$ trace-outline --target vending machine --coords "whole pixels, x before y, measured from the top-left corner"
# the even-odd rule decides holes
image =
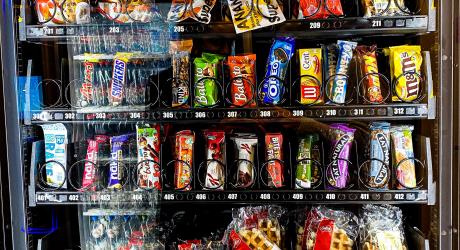
[[[5,164],[8,180],[12,249],[100,249],[117,250],[152,249],[271,249],[326,250],[332,249],[391,250],[454,249],[453,199],[451,185],[455,180],[453,162],[455,84],[453,62],[454,21],[457,15],[458,2],[444,0],[83,0],[12,0],[3,2],[1,26],[1,49],[5,127]]]

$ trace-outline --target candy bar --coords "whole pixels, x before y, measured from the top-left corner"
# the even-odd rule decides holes
[[[184,130],[176,133],[175,150],[175,155],[177,160],[181,160],[175,163],[175,170],[174,185],[175,189],[179,190],[188,191],[192,189],[191,183],[192,179],[193,166],[193,149],[195,141],[195,136],[193,132],[189,130]]]
[[[205,183],[205,189],[214,189],[223,190],[225,181],[225,169],[223,165],[225,161],[225,153],[226,155],[225,146],[225,132],[221,131],[205,131],[204,134],[206,141],[206,149],[207,165]]]
[[[319,134],[309,134],[303,138],[299,139],[299,146],[296,158],[298,162],[296,168],[295,189],[302,189],[311,188],[312,183],[316,182],[318,178],[317,171],[312,173],[314,167],[318,164],[309,159],[312,159],[320,162],[320,155]],[[316,166],[317,169],[321,166]]]
[[[207,107],[211,106],[216,105],[219,98],[219,89],[218,84],[215,79],[219,79],[219,67],[221,67],[220,61],[224,58],[221,56],[208,53],[204,53],[202,58],[195,58],[194,63],[194,68],[195,96],[194,107]]]
[[[408,15],[409,11],[405,5],[405,0],[361,0],[362,5],[364,9],[364,17],[387,16],[391,16]]]
[[[337,44],[330,44],[326,46],[324,46],[325,56],[325,67],[324,67],[326,71],[325,78],[328,82],[327,81],[328,86],[331,79],[335,74],[337,66],[337,62],[338,50]]]
[[[298,16],[297,14],[298,19],[323,19],[328,17],[332,15],[338,17],[344,14],[340,0],[326,0],[322,1],[314,0],[299,0],[299,11]]]
[[[192,48],[193,44],[193,40],[181,40],[177,41],[170,41],[170,52],[172,55],[172,66],[173,70],[172,89],[172,107],[176,107],[185,105],[188,101],[189,97],[189,89],[190,75],[189,71],[190,65],[190,55]]]
[[[130,135],[126,134],[126,135],[115,136],[111,137],[110,141],[111,147],[111,154],[109,167],[110,167],[109,171],[109,175],[108,188],[113,189],[120,190],[123,185],[122,180],[124,177],[123,175],[126,170],[120,169],[120,165],[124,158],[123,147],[124,149],[124,144],[128,143]]]
[[[357,56],[359,63],[361,67],[361,74],[364,78],[362,87],[366,89],[365,94],[367,98],[370,102],[376,103],[380,103],[383,101],[383,97],[381,91],[380,77],[378,74],[378,69],[376,53],[377,48],[375,45],[369,46],[360,45],[356,47]]]
[[[277,161],[269,161],[272,160],[283,160],[282,148],[283,142],[283,138],[282,134],[278,133],[269,133],[265,135],[266,159],[268,163],[266,167],[268,174],[268,186],[273,187],[279,188],[283,186],[284,180],[284,166],[281,162]]]
[[[143,163],[137,167],[138,180],[138,184],[139,188],[148,190],[152,189],[161,190],[161,171],[159,163],[160,161],[160,125],[155,125],[151,126],[146,124],[144,125],[136,125],[137,135],[137,159],[138,163]]]
[[[301,79],[300,80],[300,104],[319,104],[323,102],[323,99],[321,94],[322,76],[322,52],[321,48],[315,48],[311,49],[299,49],[299,54],[300,64],[299,62]]]
[[[370,124],[370,163],[369,176],[367,185],[373,188],[382,189],[387,189],[391,170],[390,167],[390,124],[386,122],[374,122]]]
[[[293,38],[288,37],[275,40],[271,48],[267,61],[265,79],[262,86],[262,102],[265,104],[271,104],[275,105],[280,102],[285,92],[285,87],[283,83],[276,78],[270,76],[278,77],[279,79],[284,80],[288,69],[289,62],[294,52],[295,42]]]
[[[348,187],[349,177],[349,163],[348,161],[350,152],[354,138],[355,129],[349,127],[345,124],[336,123],[338,124],[330,124],[329,135],[332,141],[331,158],[331,162],[327,169],[326,176],[328,183],[327,188],[337,188],[342,189]]]
[[[96,167],[98,163],[99,153],[99,148],[100,144],[104,144],[109,143],[110,137],[103,135],[96,135],[94,139],[89,139],[88,144],[86,156],[86,161],[84,167],[82,185],[81,190],[88,190],[95,191],[96,189],[95,181],[96,181]]]
[[[392,80],[394,84],[394,92],[392,98],[393,101],[406,101],[404,102],[414,101],[419,96],[421,81],[422,80],[420,76],[421,72],[421,67],[423,59],[421,53],[421,46],[412,46],[405,45],[401,46],[391,47],[385,50],[386,55],[389,55],[391,75]]]
[[[256,147],[258,140],[255,134],[238,134],[236,137],[232,138],[234,140],[237,154],[238,165],[237,166],[237,184],[241,187],[245,188],[250,186],[254,183],[255,173],[255,161],[254,163]]]
[[[126,83],[127,75],[127,66],[129,59],[132,55],[131,53],[116,53],[113,63],[112,80],[111,79],[110,93],[109,100],[112,106],[117,106],[122,104],[123,98],[125,94]]]
[[[415,169],[415,164],[413,159],[414,155],[412,140],[412,132],[414,128],[412,125],[402,125],[398,126],[392,126],[390,129],[392,146],[391,150],[393,154],[393,166],[396,167],[397,165],[396,174],[396,178],[398,183],[397,187],[398,189],[415,188],[417,184]]]
[[[250,55],[233,56],[229,56],[227,61],[230,71],[231,85],[230,89],[231,93],[231,100],[232,104],[238,107],[255,107],[256,103],[254,100],[254,96],[255,86],[257,86],[256,77],[255,67],[256,61],[256,54],[248,54]]]
[[[334,103],[342,104],[345,103],[347,87],[348,80],[347,76],[350,63],[353,57],[353,50],[356,48],[357,44],[356,42],[344,41],[339,40],[337,44],[339,49],[337,65],[335,73],[334,80],[332,86],[328,82],[328,87],[330,87],[329,96],[330,100]]]
[[[67,130],[63,123],[57,123],[55,124],[47,124],[41,125],[43,132],[44,136],[45,148],[45,159],[47,163],[45,167],[46,177],[46,184],[52,187],[58,188],[60,187],[65,189],[67,186],[66,180],[67,157],[67,147],[68,139]]]

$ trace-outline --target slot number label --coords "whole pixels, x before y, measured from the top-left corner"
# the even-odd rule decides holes
[[[107,117],[106,113],[96,113],[95,115],[95,119],[106,119]]]
[[[195,118],[198,119],[202,119],[206,118],[206,112],[195,112]]]
[[[262,118],[267,118],[271,117],[271,111],[260,111],[259,116]]]
[[[401,193],[398,193],[394,195],[394,199],[397,200],[404,200],[405,199],[405,195]]]
[[[363,200],[369,200],[369,194],[365,193],[364,193],[360,195],[360,199]]]
[[[175,198],[174,194],[165,194],[164,196],[164,200],[168,200],[171,201],[175,199]]]
[[[393,110],[393,114],[396,115],[405,115],[405,108],[394,108]]]
[[[79,195],[75,194],[72,194],[68,196],[68,200],[71,201],[79,201],[80,200]]]
[[[143,199],[143,198],[142,194],[133,194],[131,198],[133,201],[142,201]]]
[[[304,116],[304,111],[302,110],[293,110],[292,112],[292,116],[295,117],[300,117]]]
[[[325,197],[326,199],[327,200],[336,200],[336,194],[332,193],[328,193],[328,195],[327,193]]]
[[[184,33],[185,31],[185,26],[174,26],[174,32],[177,33]]]
[[[337,116],[337,110],[333,109],[327,109],[326,112],[326,116]]]
[[[238,111],[228,111],[227,114],[227,118],[237,118],[238,113],[236,112]]]
[[[109,33],[120,33],[120,27],[119,27],[111,26],[113,27],[109,27]]]
[[[174,118],[174,116],[173,112],[163,112],[162,115],[163,119],[170,119]]]
[[[111,195],[107,194],[102,194],[104,195],[100,195],[99,199],[102,201],[110,201],[111,199]]]
[[[372,27],[378,28],[376,27],[382,27],[382,21],[380,20],[372,20]]]
[[[76,118],[76,114],[74,113],[64,113],[64,119],[67,120],[74,120]]]
[[[235,193],[231,193],[233,194],[228,194],[227,199],[230,200],[237,200],[238,195]]]
[[[196,200],[206,200],[207,198],[206,194],[196,194]]]
[[[352,115],[355,116],[360,116],[364,115],[364,109],[353,109],[351,112]]]
[[[292,199],[297,200],[302,200],[304,199],[304,195],[300,193],[295,193],[292,195]]]
[[[132,119],[140,119],[142,117],[140,112],[132,112],[130,113],[129,114],[129,118]]]
[[[260,199],[263,200],[270,200],[271,199],[271,195],[268,193],[264,193],[260,194]]]
[[[310,22],[309,25],[309,29],[320,29],[321,27],[321,23],[319,22]]]

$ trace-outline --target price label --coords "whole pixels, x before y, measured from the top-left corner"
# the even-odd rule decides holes
[[[175,198],[174,194],[165,194],[164,196],[164,200],[174,200]]]
[[[326,116],[337,116],[337,110],[333,109],[330,109],[326,110]]]
[[[295,117],[300,117],[304,116],[304,111],[302,110],[293,110],[292,114],[294,118]]]
[[[300,200],[304,199],[304,195],[300,193],[294,193],[292,196],[293,199],[296,200]]]
[[[111,199],[111,195],[107,194],[104,194],[100,196],[100,200],[103,201],[110,201]]]
[[[142,198],[142,194],[133,194],[132,196],[132,200],[135,201],[142,201],[143,199]]]
[[[74,120],[76,116],[76,114],[74,113],[65,113],[64,115],[64,119],[67,120]]]
[[[260,111],[259,115],[262,119],[263,118],[271,117],[271,112],[269,111]]]
[[[164,119],[172,119],[174,116],[173,112],[162,112],[162,115]]]
[[[140,119],[141,117],[141,113],[139,112],[133,112],[129,113],[130,120],[131,119]]]
[[[394,115],[404,115],[405,113],[405,109],[403,108],[394,108],[393,111]]]
[[[96,119],[106,119],[106,113],[96,113],[95,116]]]
[[[355,116],[360,116],[364,115],[364,110],[362,109],[353,109],[352,111],[352,115]]]
[[[321,23],[319,22],[310,22],[310,27],[309,25],[310,29],[320,29],[321,27]]]
[[[230,200],[236,200],[237,198],[237,194],[235,193],[231,193],[233,194],[228,194],[227,198]]]
[[[206,194],[196,194],[196,200],[206,200],[206,196],[207,198]]]
[[[230,118],[237,118],[237,111],[228,111],[227,113],[227,117]]]
[[[204,112],[195,112],[195,118],[197,119],[201,119],[206,118],[206,113]]]
[[[264,194],[260,194],[260,199],[265,200],[270,200],[271,198],[270,194],[268,193],[262,193]]]
[[[365,193],[366,194],[361,194],[360,197],[361,200],[369,200],[369,194]]]
[[[330,194],[326,194],[326,199],[329,200],[335,200],[336,199],[336,195],[332,193],[328,193]]]
[[[71,195],[69,195],[68,198],[69,201],[79,201],[79,195],[73,194]]]
[[[394,199],[397,200],[404,200],[405,198],[404,194],[403,194],[398,193],[394,195]]]

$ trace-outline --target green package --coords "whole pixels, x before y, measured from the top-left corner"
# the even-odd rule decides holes
[[[309,159],[313,159],[320,162],[320,153],[319,134],[309,134],[299,139],[299,145],[296,160],[297,158],[298,163],[296,169],[295,189],[304,189],[311,188],[313,183],[316,183],[318,178],[317,169],[313,175],[314,176],[312,179],[312,170],[316,163]],[[318,168],[321,166],[315,166]]]
[[[209,53],[203,53],[201,58],[196,58],[194,61],[194,80],[195,84],[194,89],[195,96],[194,107],[207,107],[211,106],[216,105],[219,98],[219,89],[217,81],[213,79],[218,79],[220,72],[220,63],[223,58],[222,56]]]

